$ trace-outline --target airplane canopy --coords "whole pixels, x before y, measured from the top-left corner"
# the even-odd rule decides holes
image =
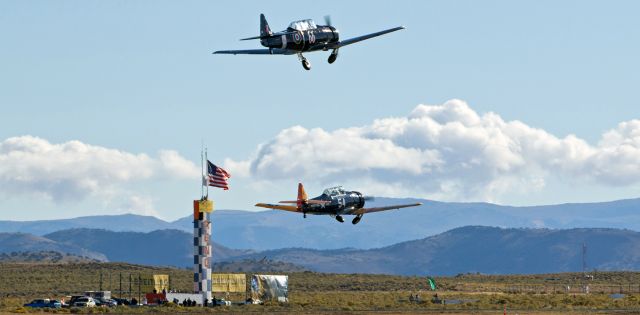
[[[303,31],[317,28],[317,27],[314,21],[310,19],[305,19],[307,20],[302,20],[291,22],[288,28],[294,30]]]
[[[337,187],[333,187],[325,189],[323,192],[324,195],[332,196],[336,195],[340,195],[345,194],[345,191],[343,187],[341,186],[335,186]]]

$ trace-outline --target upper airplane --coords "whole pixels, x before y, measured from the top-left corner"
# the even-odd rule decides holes
[[[309,19],[291,22],[289,26],[286,30],[275,33],[272,32],[263,13],[260,16],[260,36],[245,38],[240,40],[245,40],[260,39],[260,43],[268,49],[234,50],[225,50],[212,52],[215,54],[258,54],[271,55],[275,54],[286,55],[297,54],[299,59],[306,70],[311,70],[311,63],[301,54],[304,52],[309,52],[321,50],[325,51],[332,50],[328,60],[331,65],[337,58],[339,48],[358,42],[382,35],[392,32],[404,29],[403,25],[389,29],[341,41],[339,39],[339,33],[337,29],[331,25],[330,17],[326,16],[325,21],[327,25],[316,25],[314,21]]]
[[[254,206],[296,212],[301,212],[306,219],[306,214],[321,215],[327,215],[334,216],[337,221],[344,222],[342,215],[356,215],[351,224],[357,224],[365,213],[376,212],[422,205],[422,203],[417,203],[368,208],[364,208],[365,201],[372,199],[364,196],[359,192],[355,191],[346,191],[340,186],[325,189],[322,195],[309,200],[302,184],[299,182],[297,200],[293,201],[280,201],[279,204],[272,204],[258,203]],[[282,204],[296,204],[295,206]]]

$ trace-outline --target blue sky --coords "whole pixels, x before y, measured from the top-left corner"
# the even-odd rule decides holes
[[[169,220],[189,215],[190,199],[199,197],[198,178],[192,178],[188,162],[199,163],[201,142],[209,146],[210,160],[235,169],[231,192],[212,192],[219,208],[250,209],[256,201],[276,201],[295,194],[295,182],[304,181],[312,194],[331,184],[345,184],[374,194],[460,201],[481,200],[520,205],[603,200],[638,197],[638,182],[632,178],[616,181],[620,174],[636,175],[637,134],[633,126],[620,129],[618,124],[640,118],[636,93],[640,77],[640,23],[636,17],[640,4],[632,1],[599,2],[583,1],[404,1],[386,2],[364,1],[283,2],[144,1],[4,1],[0,3],[0,60],[0,143],[4,141],[4,166],[0,172],[0,219],[53,218],[128,212],[153,214]],[[572,135],[591,146],[584,151],[610,152],[611,144],[600,148],[604,133],[615,129],[634,152],[610,160],[630,165],[612,171],[597,162],[566,160],[549,166],[520,149],[521,161],[512,165],[470,166],[470,185],[496,185],[497,191],[479,191],[466,185],[460,168],[452,169],[452,159],[479,151],[465,151],[445,138],[421,148],[409,138],[403,143],[378,135],[397,145],[388,151],[366,152],[371,144],[357,139],[370,137],[370,131],[357,131],[351,147],[364,146],[357,154],[372,159],[366,168],[352,167],[362,162],[352,156],[337,159],[345,151],[342,131],[350,127],[370,128],[376,120],[409,117],[421,103],[476,115],[495,114],[505,123],[517,121],[554,137],[551,147]],[[337,63],[327,64],[328,53],[308,53],[314,69],[304,72],[295,56],[213,56],[213,50],[257,48],[259,43],[237,39],[257,35],[260,12],[265,14],[273,30],[284,29],[292,19],[313,18],[319,22],[328,13],[344,39],[402,24],[408,29],[341,49]],[[316,156],[295,159],[305,170],[286,170],[292,161],[283,158],[250,170],[246,166],[277,157],[259,154],[259,146],[274,149],[297,145],[276,137],[298,125],[297,141],[313,144],[322,133],[299,136],[318,127],[336,146],[313,146]],[[408,175],[383,161],[399,149],[418,147],[440,157],[421,157],[425,168]],[[47,168],[10,158],[15,142],[35,143],[27,135],[39,138]],[[80,162],[60,162],[61,155],[47,155],[48,149],[73,141],[89,146]],[[79,167],[87,161],[94,161],[94,153],[105,166]],[[79,164],[71,172],[59,166]],[[494,123],[488,116],[483,126]],[[96,181],[79,181],[82,176]]]

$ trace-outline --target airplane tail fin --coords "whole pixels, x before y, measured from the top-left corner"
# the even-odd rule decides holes
[[[307,203],[308,199],[308,197],[306,191],[305,191],[302,183],[299,183],[298,188],[297,204],[298,208],[301,208],[303,204]]]
[[[260,37],[267,37],[272,35],[272,32],[264,15],[265,14],[261,14],[260,17]]]

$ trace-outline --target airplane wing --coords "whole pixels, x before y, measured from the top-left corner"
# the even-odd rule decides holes
[[[296,53],[290,50],[282,49],[251,49],[249,50],[226,50],[216,51],[212,53],[215,54],[231,54],[235,55],[240,54],[263,55],[288,55]]]
[[[367,213],[377,212],[395,209],[418,206],[422,205],[422,203],[416,203],[412,204],[397,205],[381,207],[367,208],[363,208],[357,209],[347,214],[358,215],[359,215]]]
[[[308,204],[326,204],[331,203],[331,201],[323,200],[318,200],[310,199],[305,202]],[[279,201],[279,203],[283,203],[296,204],[299,202],[297,201],[292,200],[290,201]]]
[[[260,207],[274,209],[288,211],[294,212],[298,212],[297,206],[278,205],[272,204],[258,203],[254,206]]]
[[[401,26],[389,29],[378,32],[356,37],[349,39],[343,40],[337,43],[335,47],[331,47],[334,48],[339,48],[345,46],[365,40],[382,35],[400,30],[405,29],[405,27]]]

